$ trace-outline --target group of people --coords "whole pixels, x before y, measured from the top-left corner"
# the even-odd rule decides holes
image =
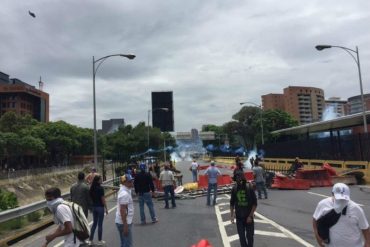
[[[95,168],[93,168],[86,178],[84,172],[79,172],[77,177],[78,181],[71,187],[70,191],[71,201],[80,205],[86,218],[88,217],[89,209],[92,213],[93,217],[93,223],[90,230],[90,234],[89,239],[85,242],[88,244],[93,241],[96,229],[98,229],[98,242],[95,244],[103,246],[106,243],[102,240],[103,230],[103,225],[104,215],[108,214],[108,210],[104,194],[104,190],[102,186],[102,177],[97,173]],[[54,221],[57,223],[58,227],[55,231],[46,236],[46,241],[43,246],[47,246],[51,241],[60,236],[64,236],[64,246],[72,247],[81,245],[79,239],[75,237],[72,230],[75,223],[71,208],[64,204],[61,196],[61,192],[59,188],[53,187],[45,191],[45,197],[47,201],[47,205],[54,216]]]
[[[319,246],[359,246],[370,246],[370,234],[369,225],[363,210],[359,205],[350,200],[350,191],[347,185],[338,182],[332,189],[332,196],[319,202],[313,215],[313,228],[316,239]],[[141,225],[147,224],[144,209],[145,203],[148,207],[152,225],[158,222],[152,199],[156,190],[154,186],[152,177],[145,164],[140,164],[139,169],[134,178],[130,173],[120,177],[121,185],[117,195],[117,208],[115,220],[121,243],[120,247],[133,246],[132,233],[132,227],[134,208],[131,190],[134,190],[138,197]],[[241,247],[252,247],[254,243],[254,214],[257,207],[257,196],[261,200],[262,192],[267,200],[267,193],[264,183],[264,170],[259,164],[258,159],[255,159],[253,168],[254,178],[257,190],[257,195],[251,183],[247,181],[243,168],[243,164],[240,160],[236,160],[237,166],[233,174],[234,185],[231,191],[230,202],[230,221],[236,225]],[[104,190],[101,186],[102,178],[93,170],[86,178],[81,171],[78,175],[78,182],[71,187],[71,200],[80,204],[87,218],[89,208],[93,212],[93,222],[88,243],[93,240],[96,228],[98,228],[98,245],[104,245],[102,238],[102,229],[104,213],[108,214],[104,194]],[[57,188],[50,188],[45,193],[48,207],[53,214],[58,227],[54,232],[46,236],[45,247],[55,238],[63,236],[65,241],[64,246],[79,246],[80,242],[74,236],[73,231],[74,219],[71,211],[68,206],[62,204],[61,191]],[[174,193],[176,182],[173,173],[168,165],[164,165],[164,170],[160,172],[159,179],[164,190],[165,208],[168,209],[171,201],[172,208],[177,208]],[[217,197],[217,177],[222,175],[219,169],[215,166],[215,162],[211,161],[210,166],[204,171],[208,176],[208,185],[206,205],[215,205]],[[89,186],[87,178],[92,179]],[[197,162],[194,160],[190,169],[192,170],[193,164]],[[200,166],[197,164],[197,172]]]

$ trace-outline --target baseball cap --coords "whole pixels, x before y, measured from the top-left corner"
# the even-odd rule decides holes
[[[332,191],[332,192],[336,200],[350,200],[350,192],[349,188],[346,184],[342,183],[337,183],[333,186]]]
[[[123,183],[127,181],[129,181],[129,182],[134,180],[134,179],[130,174],[126,174],[120,177],[121,184],[122,183]]]

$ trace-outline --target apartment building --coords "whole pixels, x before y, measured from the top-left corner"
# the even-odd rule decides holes
[[[31,115],[34,118],[41,122],[49,122],[49,94],[35,88],[35,87],[15,78],[8,78],[10,76],[0,71],[0,117],[7,112],[10,111],[16,112],[18,114],[23,116],[27,114]]]
[[[324,91],[318,88],[312,87],[289,86],[289,87],[283,89],[283,94],[271,94],[263,95],[262,98],[263,110],[272,109],[278,109],[283,110],[287,112],[291,115],[301,124],[306,124],[319,121],[321,120],[325,105]]]
[[[356,95],[358,96],[355,96],[348,98],[348,102],[349,114],[353,114],[357,113],[362,112],[361,99],[361,95]],[[370,110],[370,94],[364,94],[364,99],[365,111]]]
[[[347,100],[341,100],[341,98],[339,97],[330,97],[329,99],[325,100],[325,109],[327,109],[331,108],[336,117],[339,117],[347,115],[349,111],[349,108]]]

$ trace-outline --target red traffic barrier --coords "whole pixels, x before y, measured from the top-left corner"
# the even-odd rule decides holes
[[[232,180],[230,176],[225,174],[222,175],[217,177],[217,185],[219,186],[228,185],[232,183]],[[198,178],[198,188],[207,188],[208,186],[208,175],[199,175]]]
[[[310,189],[310,181],[304,179],[290,178],[284,175],[281,175],[277,174],[274,178],[271,186],[272,188],[281,189],[289,189],[306,190]]]
[[[310,182],[310,186],[313,187],[323,187],[332,186],[332,181],[328,171],[325,169],[306,170],[302,170],[300,169],[296,171],[296,179],[302,179],[307,180]]]
[[[208,240],[203,239],[199,241],[196,245],[192,245],[191,247],[212,247],[212,246],[208,241]]]

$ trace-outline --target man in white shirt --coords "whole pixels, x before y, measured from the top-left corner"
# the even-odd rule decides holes
[[[350,200],[350,191],[348,186],[342,183],[336,183],[332,189],[332,197],[324,199],[319,202],[313,215],[313,228],[316,239],[320,247],[326,246],[333,247],[370,247],[370,236],[369,225],[363,210],[358,204]],[[340,214],[338,221],[334,225],[329,228],[329,243],[325,243],[321,236],[319,235],[318,226],[318,220],[323,216],[333,211],[334,210],[336,214]]]
[[[199,166],[195,159],[194,158],[193,162],[192,162],[189,170],[192,172],[193,180],[193,182],[197,182],[197,178],[199,167]]]
[[[175,196],[174,192],[174,188],[176,185],[175,179],[173,174],[172,171],[169,170],[169,166],[167,165],[165,165],[164,169],[165,170],[160,173],[160,177],[159,180],[160,180],[164,191],[165,209],[168,209],[169,207],[169,195],[170,193],[171,197],[172,208],[176,208]]]
[[[75,238],[72,230],[74,225],[74,221],[71,209],[68,205],[62,204],[64,200],[61,197],[61,192],[59,188],[51,188],[45,191],[45,196],[49,210],[53,213],[54,217],[54,222],[59,226],[54,232],[49,234],[45,237],[46,241],[42,246],[45,247],[53,240],[58,237],[64,236],[64,247],[76,247],[80,246],[80,241],[76,238]]]
[[[134,208],[133,203],[131,192],[134,185],[133,182],[133,177],[129,174],[120,177],[121,186],[117,198],[117,208],[115,221],[120,237],[121,243],[120,247],[133,247],[132,232],[132,224],[134,212]]]

